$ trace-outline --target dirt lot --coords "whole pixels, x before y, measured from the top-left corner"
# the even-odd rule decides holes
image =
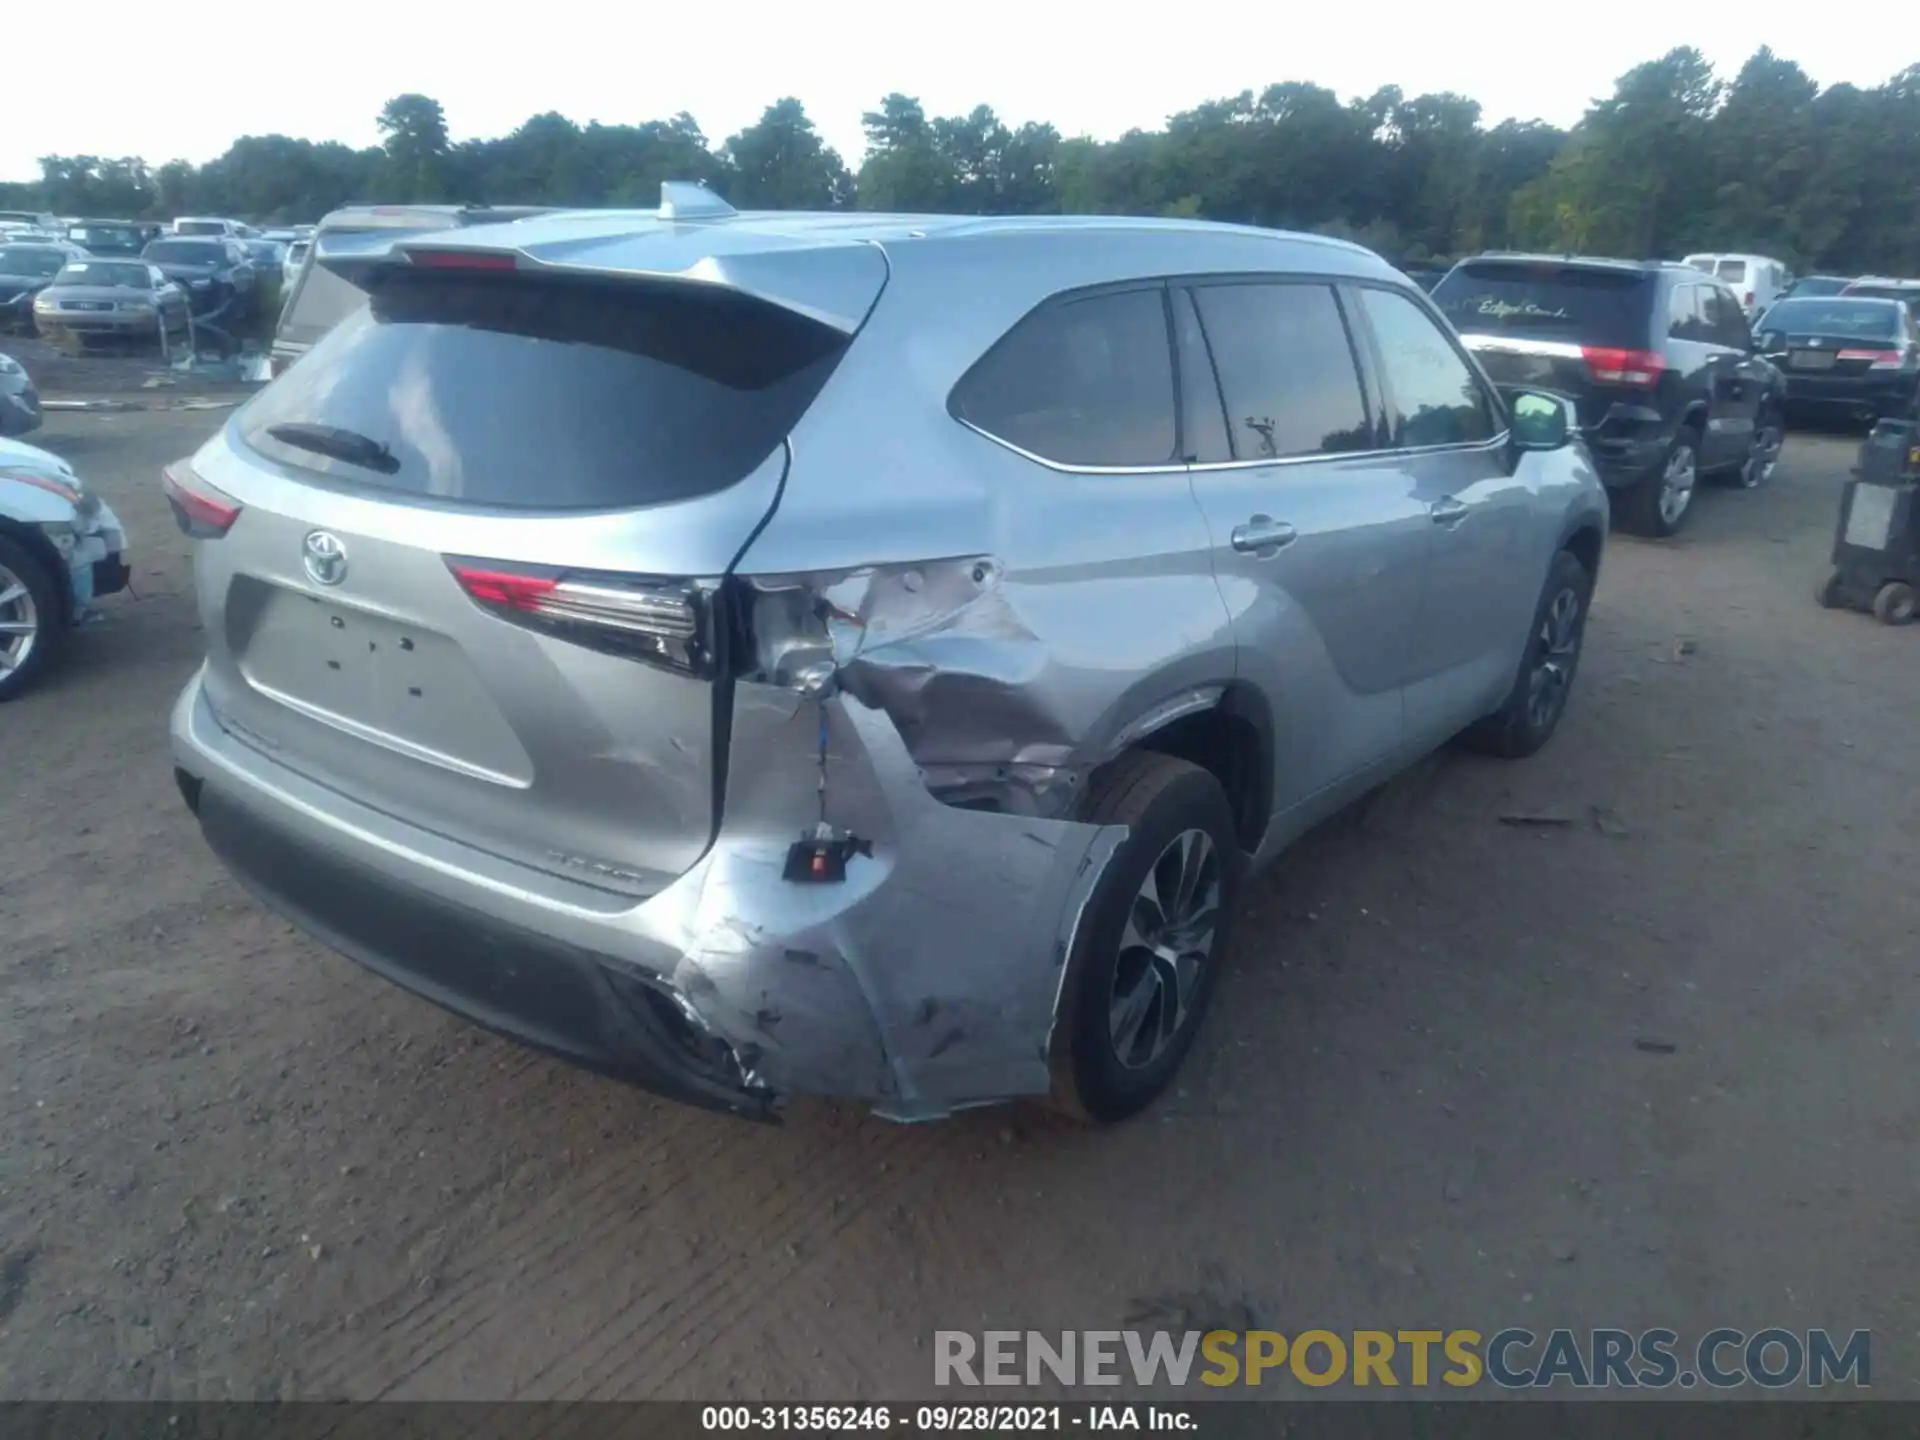
[[[136,587],[41,690],[0,713],[0,1396],[905,1397],[929,1393],[934,1328],[1475,1326],[1872,1327],[1875,1391],[1914,1393],[1920,1130],[1915,1027],[1918,635],[1812,605],[1853,440],[1796,435],[1774,487],[1754,495],[1709,491],[1683,543],[1612,546],[1574,708],[1553,746],[1523,766],[1448,754],[1310,839],[1257,890],[1210,1025],[1180,1092],[1136,1124],[1092,1134],[1016,1109],[908,1129],[816,1104],[772,1130],[673,1107],[489,1038],[322,951],[252,905],[207,855],[171,786],[164,713],[199,654],[185,553],[154,486],[160,464],[191,449],[220,416],[144,413],[53,417],[38,440],[70,457],[118,506],[137,547]],[[1564,828],[1502,825],[1515,812],[1563,815]]]

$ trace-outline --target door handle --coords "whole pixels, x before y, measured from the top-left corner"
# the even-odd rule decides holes
[[[1471,507],[1452,496],[1447,496],[1430,506],[1430,517],[1436,523],[1445,526],[1456,525],[1468,515]]]
[[[1246,522],[1235,527],[1231,533],[1231,547],[1238,552],[1255,554],[1261,558],[1269,557],[1297,539],[1297,531],[1288,523],[1276,521],[1264,514],[1255,514]]]

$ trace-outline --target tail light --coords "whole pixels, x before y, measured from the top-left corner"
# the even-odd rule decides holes
[[[1753,291],[1749,290],[1742,295],[1742,303],[1744,307],[1750,310],[1753,306],[1755,301],[1755,296]]]
[[[713,621],[713,587],[698,582],[590,573],[458,557],[445,557],[451,573],[473,601],[505,620],[598,650],[655,663],[701,677],[711,677],[715,667],[715,631]]]
[[[162,488],[182,532],[195,539],[219,539],[230,530],[244,508],[238,501],[200,480],[183,463],[167,467],[162,473]]]
[[[1899,369],[1905,364],[1905,352],[1898,349],[1860,348],[1846,348],[1838,352],[1837,359],[1841,361],[1867,361],[1871,369]]]
[[[1651,387],[1657,384],[1666,368],[1665,358],[1660,353],[1631,349],[1587,346],[1582,348],[1582,356],[1595,382],[1640,387]]]

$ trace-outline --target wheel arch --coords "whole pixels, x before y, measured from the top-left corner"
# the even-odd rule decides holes
[[[1211,699],[1174,709],[1161,718],[1155,718],[1156,707],[1119,732],[1120,744],[1094,773],[1129,753],[1143,751],[1185,760],[1212,774],[1222,787],[1234,816],[1236,832],[1244,852],[1251,855],[1259,851],[1271,817],[1273,789],[1274,723],[1270,705],[1256,688],[1242,681],[1227,681],[1189,691],[1194,695],[1213,691]]]
[[[68,565],[52,542],[38,526],[18,521],[0,514],[0,536],[15,542],[46,569],[60,608],[59,620],[62,625],[71,624],[73,611],[73,589]]]

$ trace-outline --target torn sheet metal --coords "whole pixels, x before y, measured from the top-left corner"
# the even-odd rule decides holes
[[[967,556],[903,566],[873,567],[831,574],[761,577],[750,582],[755,594],[754,632],[761,645],[761,679],[791,686],[802,671],[821,678],[892,719],[926,786],[948,805],[983,805],[1012,813],[1051,817],[1066,813],[1079,780],[1108,752],[1089,753],[1051,651],[1005,587],[1002,566],[990,556]]]
[[[724,829],[706,859],[639,911],[651,936],[679,958],[659,977],[679,995],[699,1024],[731,1045],[750,1080],[775,1090],[865,1097],[895,1119],[931,1118],[969,1104],[1047,1091],[1050,1081],[1047,1054],[1064,967],[1083,909],[1127,828],[955,809],[931,795],[888,716],[847,696],[817,702],[770,686],[742,685],[737,692]],[[816,812],[815,767],[809,762],[822,703],[829,728],[828,812],[833,824],[871,841],[873,854],[852,857],[844,883],[801,886],[780,878],[788,847]]]

